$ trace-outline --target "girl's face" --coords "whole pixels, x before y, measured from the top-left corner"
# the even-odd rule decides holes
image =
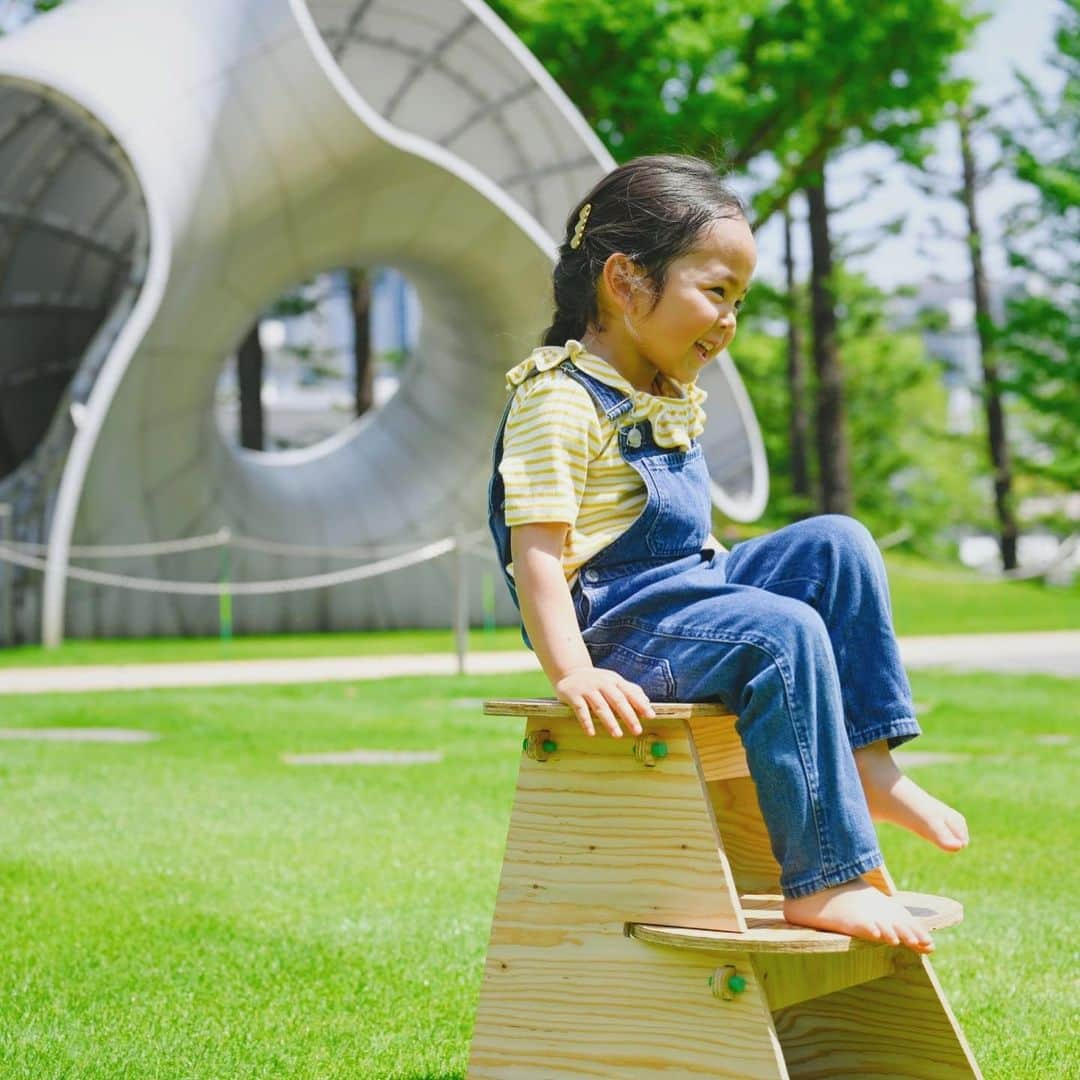
[[[756,247],[750,227],[742,217],[715,221],[704,229],[694,250],[670,263],[661,297],[650,311],[653,300],[643,289],[632,301],[624,323],[627,334],[626,345],[638,355],[629,363],[641,379],[650,367],[679,383],[692,383],[703,368],[731,343],[735,335],[737,316],[756,265]]]

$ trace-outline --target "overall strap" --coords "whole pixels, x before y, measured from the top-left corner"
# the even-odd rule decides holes
[[[566,359],[559,364],[559,370],[573,379],[586,389],[592,398],[599,413],[612,422],[633,409],[633,400],[622,391],[610,386],[591,376]],[[492,449],[492,459],[493,469],[497,470],[501,459],[504,431],[518,386],[510,395],[503,410]],[[532,378],[541,372],[534,370],[527,378]]]
[[[599,412],[613,422],[633,409],[633,400],[622,391],[606,384],[583,371],[567,358],[558,366],[562,371],[581,385],[589,392]]]

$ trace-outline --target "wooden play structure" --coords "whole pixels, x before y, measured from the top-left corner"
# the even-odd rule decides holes
[[[501,700],[485,702],[485,713],[526,718],[523,750],[471,1052],[469,1078],[557,1080],[707,1077],[794,1078],[888,1077],[950,1080],[981,1075],[928,960],[906,949],[790,926],[780,916],[779,870],[771,852],[733,717],[714,704],[659,704],[640,738],[587,737],[566,707],[552,700]],[[934,895],[896,894],[934,930],[962,919],[960,904]],[[883,892],[896,892],[886,871],[870,878]]]

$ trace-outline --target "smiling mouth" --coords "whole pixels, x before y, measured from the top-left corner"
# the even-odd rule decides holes
[[[704,363],[709,361],[721,350],[716,346],[708,346],[704,343],[700,342],[695,342],[694,348],[697,353],[700,360]]]

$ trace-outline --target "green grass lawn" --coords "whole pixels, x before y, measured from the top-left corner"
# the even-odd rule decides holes
[[[127,745],[0,741],[0,1063],[4,1078],[87,1078],[458,1078],[464,1071],[520,747],[519,722],[480,715],[481,697],[549,694],[541,675],[408,680],[359,684],[3,698],[3,726],[128,726],[158,733],[158,742]],[[974,836],[971,850],[952,858],[895,829],[882,830],[889,866],[904,887],[956,896],[968,910],[964,924],[938,934],[937,970],[987,1076],[1008,1079],[1076,1076],[1066,1033],[1080,1026],[1068,1013],[1075,959],[1069,924],[1078,891],[1076,749],[1076,682],[1043,677],[917,675],[913,682],[926,733],[916,748],[965,755],[963,761],[912,769],[918,779],[966,812]],[[281,753],[361,748],[441,749],[442,764],[383,767],[290,767]]]
[[[1060,589],[1028,581],[989,583],[975,573],[892,553],[887,557],[897,633],[906,635],[1079,629],[1080,625],[1080,585]],[[86,641],[72,640],[51,652],[34,645],[0,649],[0,668],[19,666],[110,664],[306,657],[383,655],[395,653],[450,652],[455,648],[450,629],[351,633],[241,636],[225,642],[217,638]],[[475,631],[470,634],[469,650],[482,651],[524,648],[517,628],[509,627],[490,631]]]

